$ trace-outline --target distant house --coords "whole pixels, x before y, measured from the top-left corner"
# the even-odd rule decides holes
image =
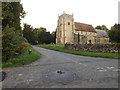
[[[82,23],[76,22],[74,22],[74,20],[73,15],[68,15],[70,14],[63,13],[62,15],[58,17],[57,27],[56,32],[56,43],[59,44],[71,43],[72,44],[78,43],[82,44],[86,44],[90,43],[95,44],[95,43],[104,44],[109,42],[109,38],[106,32],[102,30],[98,30],[94,29],[92,25]]]

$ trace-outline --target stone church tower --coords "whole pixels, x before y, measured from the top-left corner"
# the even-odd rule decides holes
[[[57,26],[56,31],[56,43],[59,44],[72,43],[74,42],[74,20],[73,15],[69,15],[69,14],[64,13],[60,16],[58,16]]]

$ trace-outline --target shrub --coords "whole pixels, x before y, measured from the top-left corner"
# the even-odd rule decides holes
[[[2,58],[3,62],[7,61],[8,59],[16,55],[17,55],[21,54],[25,47],[27,46],[26,43],[25,39],[19,35],[19,33],[14,32],[15,30],[15,28],[11,28],[8,26],[6,26],[3,31],[2,42],[2,47],[3,45],[2,52]]]

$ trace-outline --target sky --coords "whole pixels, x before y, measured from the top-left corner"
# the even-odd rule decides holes
[[[21,24],[22,26],[24,22],[25,23],[30,24],[34,28],[38,28],[43,27],[47,29],[47,31],[51,31],[49,32],[55,31],[55,30],[57,26],[58,15],[64,14],[63,13],[63,11],[68,14],[72,14],[73,12],[74,17],[74,21],[77,22],[89,24],[95,27],[98,25],[106,25],[110,30],[110,27],[114,25],[116,23],[118,23],[118,3],[120,0],[21,0],[21,4],[22,4],[25,11],[26,11],[26,15],[24,19],[22,19]]]

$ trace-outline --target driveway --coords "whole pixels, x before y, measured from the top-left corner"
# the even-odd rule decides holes
[[[99,58],[93,57],[82,56],[69,54],[51,50],[46,49],[38,47],[33,46],[34,48],[35,49],[42,54],[40,59],[35,62],[31,63],[33,64],[26,65],[19,67],[2,69],[7,73],[7,76],[5,80],[3,82],[3,88],[118,88],[118,72],[120,69],[118,66],[118,60],[116,59]]]

